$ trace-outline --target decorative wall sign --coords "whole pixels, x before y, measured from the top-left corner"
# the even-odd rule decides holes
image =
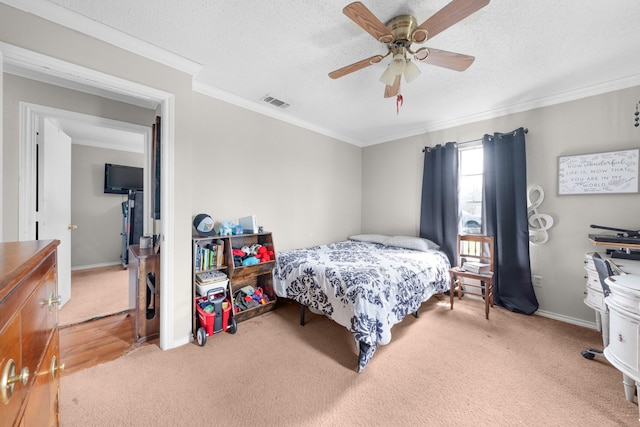
[[[638,164],[640,149],[627,150],[580,155],[559,157],[558,170],[558,195],[577,194],[624,193],[638,193]]]
[[[547,242],[549,237],[547,231],[553,226],[554,222],[553,218],[550,215],[539,213],[537,208],[540,206],[544,199],[544,190],[538,185],[533,185],[528,192],[528,200],[529,204],[528,209],[529,237],[530,242],[536,244],[543,244]]]

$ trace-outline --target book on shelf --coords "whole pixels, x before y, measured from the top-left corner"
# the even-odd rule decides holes
[[[217,240],[216,243],[216,266],[219,267],[224,264],[224,260],[223,256],[224,254],[224,242],[221,240]]]
[[[221,239],[217,241],[209,243],[204,246],[200,246],[197,242],[194,247],[195,267],[196,271],[205,271],[221,267],[224,262],[224,243]]]
[[[466,271],[468,271],[474,273],[485,273],[490,271],[490,264],[481,262],[469,261],[463,264],[462,268]]]

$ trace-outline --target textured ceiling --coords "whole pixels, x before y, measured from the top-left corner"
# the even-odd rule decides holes
[[[403,105],[397,115],[395,98],[383,98],[384,85],[378,81],[389,59],[333,81],[326,73],[373,55],[386,53],[386,48],[344,15],[341,10],[349,1],[282,0],[278,1],[144,0],[31,0],[37,3],[57,5],[202,65],[202,70],[193,79],[248,105],[271,109],[286,120],[361,146],[373,144],[503,114],[640,84],[640,2],[636,0],[603,1],[599,0],[493,0],[484,8],[426,42],[425,46],[476,56],[475,62],[464,73],[418,62],[422,73],[414,82],[402,84]],[[411,14],[421,23],[447,4],[449,0],[413,0],[397,1],[363,0],[364,4],[383,22],[399,14]],[[259,100],[268,94],[291,105],[285,110],[279,110]]]

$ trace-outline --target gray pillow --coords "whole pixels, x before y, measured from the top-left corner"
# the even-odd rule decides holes
[[[353,235],[349,237],[350,240],[375,243],[384,244],[389,237],[384,235],[376,234],[361,234],[359,235]]]
[[[399,247],[421,251],[438,250],[439,246],[433,242],[427,239],[418,237],[404,236],[394,236],[388,238],[384,243],[385,245]]]

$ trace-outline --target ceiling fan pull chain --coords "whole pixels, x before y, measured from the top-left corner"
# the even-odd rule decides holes
[[[399,110],[400,108],[403,104],[403,98],[401,94],[398,94],[396,100],[397,115],[398,113],[399,115]]]

